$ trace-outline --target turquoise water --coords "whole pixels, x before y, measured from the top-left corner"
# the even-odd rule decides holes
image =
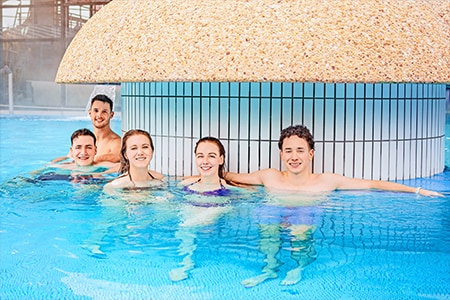
[[[166,189],[122,195],[119,199],[104,195],[100,185],[82,185],[62,181],[34,182],[29,172],[40,168],[51,159],[66,153],[70,145],[70,134],[76,129],[91,126],[88,119],[63,119],[2,116],[0,120],[0,244],[1,270],[0,299],[295,299],[450,299],[450,170],[429,178],[411,180],[404,183],[444,192],[444,198],[426,198],[410,194],[377,192],[337,192],[326,196],[312,206],[283,208],[271,204],[272,200],[260,189],[234,194],[221,206],[205,208],[190,205],[191,199],[176,188],[176,182],[172,180]],[[278,277],[267,280],[254,287],[245,287],[241,282],[262,273],[267,263],[277,266],[273,270]],[[302,279],[294,285],[281,285],[288,272],[296,268],[299,261],[307,263],[302,272]],[[172,281],[169,274],[184,264],[192,265],[186,280]],[[116,132],[120,132],[120,121],[115,121],[112,126]],[[305,225],[311,225],[314,229],[298,234]],[[445,159],[448,164],[450,154],[447,146]]]

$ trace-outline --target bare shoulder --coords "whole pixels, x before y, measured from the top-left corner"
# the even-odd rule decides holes
[[[312,181],[311,183],[316,186],[320,186],[322,188],[320,189],[329,190],[333,190],[338,188],[345,182],[347,178],[344,176],[339,174],[333,173],[322,173],[320,174],[313,174],[311,175]]]
[[[199,180],[199,177],[195,176],[196,177],[190,177],[185,179],[178,183],[179,186],[185,186],[193,183]]]
[[[272,169],[264,169],[255,171],[251,173],[234,173],[230,172],[225,174],[225,179],[226,179],[234,183],[253,185],[264,185],[275,178],[281,177],[281,172],[275,169],[271,168]]]
[[[276,188],[282,186],[283,186],[284,177],[283,172],[273,168],[269,168],[267,169],[263,169],[255,172],[257,175],[257,177],[262,184],[263,185],[267,188]]]
[[[119,135],[112,131],[108,131],[110,132],[102,138],[103,141],[109,144],[121,144],[121,137]]]
[[[123,188],[129,185],[129,180],[128,176],[124,175],[122,175],[109,182],[103,187],[103,190],[108,193],[112,192],[112,190],[119,189]]]
[[[162,180],[165,179],[165,176],[162,174],[156,171],[151,170],[149,171],[152,176],[156,179]]]
[[[114,132],[110,132],[112,133],[109,136],[109,142],[112,143],[117,144],[121,144],[121,137],[115,133]]]
[[[280,171],[274,168],[267,168],[269,169],[264,169],[257,171],[256,171],[252,174],[258,175],[259,179],[260,177],[262,181],[270,179],[272,180],[276,178],[281,178],[283,175],[284,174]]]
[[[128,176],[126,174],[122,174],[124,175],[119,176],[109,183],[111,187],[119,188],[124,186],[130,181]]]
[[[276,175],[281,176],[282,174],[282,172],[274,168],[266,168],[268,169],[263,169],[255,172],[260,172],[261,174],[268,175]]]
[[[118,133],[112,132],[111,137],[112,135],[112,139],[116,140],[121,141],[121,137],[117,134]]]

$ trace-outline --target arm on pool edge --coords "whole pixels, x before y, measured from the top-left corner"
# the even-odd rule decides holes
[[[433,196],[444,197],[441,193],[424,189],[420,187],[413,187],[398,183],[394,182],[379,180],[371,180],[352,178],[346,177],[341,175],[333,174],[333,180],[337,183],[336,189],[340,190],[351,189],[373,189],[389,191],[403,192],[414,193],[419,194],[425,196]]]

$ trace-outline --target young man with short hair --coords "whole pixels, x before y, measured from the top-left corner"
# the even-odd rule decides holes
[[[92,98],[89,113],[94,129],[94,133],[97,139],[97,144],[98,152],[95,158],[95,162],[100,162],[105,161],[116,162],[120,162],[120,156],[121,140],[120,136],[113,132],[110,126],[110,122],[114,115],[113,108],[113,103],[111,99],[105,95],[97,95]]]
[[[120,162],[120,156],[121,140],[120,136],[113,132],[110,126],[110,122],[114,115],[113,108],[113,101],[107,96],[102,94],[98,94],[91,99],[88,113],[91,119],[92,124],[94,128],[94,132],[97,142],[97,152],[94,158],[94,162],[111,162],[116,163]],[[67,155],[53,159],[52,162],[55,163],[65,160],[71,157],[70,153]]]
[[[350,190],[373,189],[391,191],[416,193],[426,196],[443,196],[439,193],[421,188],[416,188],[397,183],[387,181],[359,179],[346,177],[338,174],[332,173],[315,174],[310,171],[310,164],[314,155],[314,140],[312,135],[308,129],[302,125],[298,125],[288,127],[282,130],[278,144],[280,151],[280,156],[282,161],[286,168],[286,171],[280,171],[273,168],[265,169],[246,174],[230,173],[225,174],[225,178],[233,182],[252,185],[263,185],[269,190],[278,190],[307,193],[329,192],[335,190]]]

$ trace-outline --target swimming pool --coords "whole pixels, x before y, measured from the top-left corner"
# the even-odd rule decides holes
[[[1,272],[0,299],[44,298],[59,299],[396,299],[450,299],[450,219],[449,170],[430,178],[409,180],[404,183],[445,192],[445,198],[425,198],[409,194],[377,192],[338,192],[328,195],[312,206],[292,208],[270,206],[271,199],[258,189],[233,196],[229,204],[204,210],[186,205],[184,195],[177,189],[173,180],[164,191],[143,191],[141,201],[113,201],[102,193],[101,187],[63,182],[30,182],[30,171],[40,168],[51,159],[68,152],[71,131],[84,127],[91,128],[89,119],[63,119],[38,117],[0,116],[0,238]],[[279,276],[247,289],[241,282],[262,273],[267,262]],[[304,267],[301,281],[293,285],[281,285],[288,272],[297,266],[296,261],[307,261],[308,265]],[[184,264],[193,266],[186,280],[172,282],[170,274]],[[116,120],[111,125],[116,132],[120,132],[120,122]],[[304,224],[311,225],[314,230],[302,231]],[[446,146],[446,161],[448,165],[450,152]],[[102,251],[91,251],[97,246]]]

